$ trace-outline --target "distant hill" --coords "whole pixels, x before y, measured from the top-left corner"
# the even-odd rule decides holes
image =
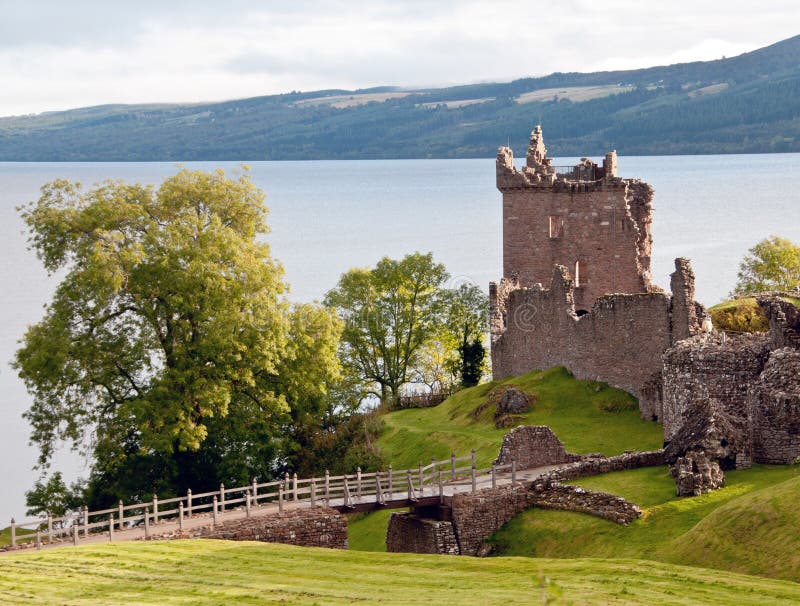
[[[386,87],[353,91],[331,90],[266,96],[225,102],[176,105],[108,105],[28,116],[0,118],[0,161],[158,161],[493,157],[498,146],[509,141],[517,154],[523,154],[532,125],[542,121],[551,155],[597,155],[613,148],[626,155],[789,152],[800,151],[800,35],[736,57],[635,70],[586,73],[560,73],[506,82],[414,90]]]

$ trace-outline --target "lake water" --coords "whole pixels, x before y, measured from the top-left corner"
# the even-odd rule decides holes
[[[436,260],[445,264],[456,282],[471,281],[485,288],[501,274],[501,196],[494,186],[494,159],[289,162],[258,162],[250,164],[254,183],[267,192],[272,232],[268,237],[274,256],[283,262],[292,300],[317,300],[336,283],[341,273],[352,267],[373,265],[383,255],[398,257],[412,251],[432,251]],[[655,187],[653,274],[657,283],[668,289],[675,256],[691,257],[697,278],[697,298],[705,304],[713,304],[725,297],[735,283],[738,263],[748,247],[774,233],[800,242],[800,200],[793,177],[800,166],[800,154],[709,156],[620,157],[620,176],[642,178]],[[28,428],[20,416],[31,401],[9,364],[26,326],[39,320],[55,285],[27,247],[23,227],[14,206],[36,199],[42,184],[60,176],[89,185],[108,178],[157,183],[177,169],[169,163],[0,163],[0,226],[2,253],[0,276],[3,292],[0,302],[0,384],[0,528],[12,517],[24,514],[24,492],[33,484],[36,453],[28,444]],[[63,452],[55,463],[70,479],[86,472],[75,457]],[[186,163],[188,168],[237,170],[238,163]],[[555,159],[557,165],[573,163],[573,158]]]

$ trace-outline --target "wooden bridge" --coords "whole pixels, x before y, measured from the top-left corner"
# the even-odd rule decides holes
[[[327,472],[321,477],[301,479],[287,474],[283,480],[263,483],[253,480],[251,485],[229,488],[221,485],[218,491],[194,494],[189,489],[185,496],[159,500],[155,494],[151,501],[127,504],[120,501],[117,507],[96,511],[82,510],[63,517],[50,516],[18,522],[11,520],[11,550],[22,547],[38,548],[105,541],[141,540],[215,525],[220,522],[254,516],[274,514],[302,507],[326,506],[347,513],[441,504],[448,497],[460,492],[473,492],[479,489],[514,483],[521,479],[531,479],[550,469],[517,470],[515,462],[506,465],[477,469],[474,449],[470,456],[449,458],[410,470],[396,470],[390,465],[387,471],[364,473],[359,468],[355,474],[332,476]]]

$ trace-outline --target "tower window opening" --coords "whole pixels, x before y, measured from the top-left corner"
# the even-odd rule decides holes
[[[551,239],[556,238],[562,238],[564,235],[564,217],[557,215],[553,215],[549,217],[549,236]]]
[[[575,262],[574,279],[574,283],[576,287],[585,286],[589,281],[588,276],[587,265],[585,261],[579,261],[581,260]]]

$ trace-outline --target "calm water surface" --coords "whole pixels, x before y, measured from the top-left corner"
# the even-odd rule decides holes
[[[494,186],[494,161],[481,159],[296,162],[258,162],[250,164],[254,182],[267,192],[272,232],[268,237],[274,256],[283,262],[292,300],[304,301],[321,298],[347,268],[371,265],[385,254],[396,258],[412,251],[432,251],[437,260],[446,264],[455,282],[471,281],[485,287],[501,273],[501,198]],[[775,155],[620,157],[620,175],[645,179],[655,188],[653,271],[656,282],[667,288],[675,256],[691,257],[697,278],[697,298],[710,306],[725,297],[735,283],[737,264],[749,246],[772,233],[800,242],[800,202],[793,178],[800,166],[800,153]],[[169,163],[0,163],[0,222],[2,254],[0,276],[3,292],[0,302],[0,472],[0,528],[13,516],[24,513],[24,491],[33,484],[36,453],[28,444],[28,428],[20,416],[31,401],[9,363],[26,326],[39,320],[55,285],[29,250],[15,206],[36,199],[42,183],[62,176],[89,185],[108,178],[157,183],[177,169]],[[80,462],[68,453],[61,453],[56,463],[70,479],[86,473]],[[187,163],[188,168],[238,170],[237,163]],[[558,165],[572,163],[571,158],[555,160]]]

